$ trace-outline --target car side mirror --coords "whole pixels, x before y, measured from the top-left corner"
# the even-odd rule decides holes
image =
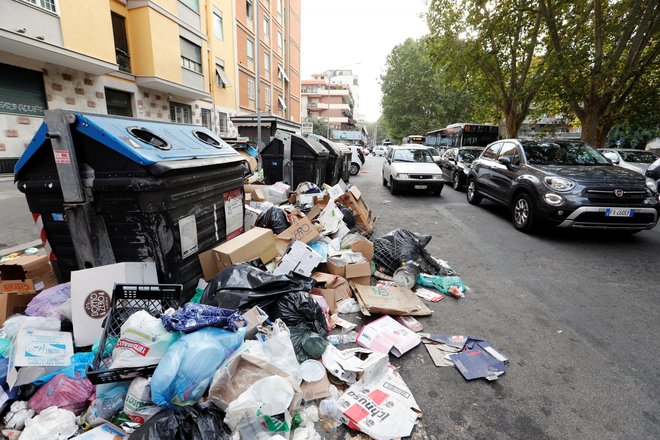
[[[508,170],[509,169],[512,167],[511,157],[500,157],[498,160],[498,162],[506,166]]]

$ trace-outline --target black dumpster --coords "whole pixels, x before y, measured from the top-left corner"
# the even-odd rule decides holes
[[[243,168],[241,156],[217,136],[204,127],[71,112],[69,118],[75,119],[69,126],[82,183],[97,217],[104,223],[115,262],[152,261],[156,263],[160,283],[181,283],[188,298],[193,293],[202,271],[196,253],[210,249],[219,242],[242,231]],[[31,213],[41,218],[48,245],[52,248],[51,260],[61,282],[69,280],[71,271],[83,268],[74,248],[77,238],[72,236],[65,211],[62,188],[55,161],[69,160],[61,150],[53,151],[49,130],[53,131],[44,121],[14,169],[18,189],[25,193]]]
[[[272,140],[261,152],[263,164],[264,178],[266,184],[272,184],[282,180],[295,189],[299,183],[307,181],[312,182],[320,186],[326,181],[326,170],[329,153],[324,146],[314,139],[308,138],[278,130]],[[285,157],[288,143],[290,145],[289,152],[291,163],[291,174],[286,167]]]
[[[336,184],[342,178],[345,158],[345,155],[343,151],[331,141],[325,137],[314,134],[306,134],[303,136],[307,139],[313,139],[319,142],[329,153],[328,160],[326,167],[326,178],[324,182],[332,186]]]

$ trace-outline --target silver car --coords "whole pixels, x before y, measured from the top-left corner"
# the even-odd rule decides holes
[[[431,191],[436,195],[440,195],[444,185],[444,181],[442,177],[442,172],[425,146],[410,144],[406,144],[399,146],[395,146],[390,149],[383,164],[382,175],[382,181],[384,186],[389,186],[390,190],[393,195],[398,193],[404,189],[409,189]]]
[[[600,149],[599,151],[615,165],[644,174],[649,166],[658,158],[653,152],[633,149]]]

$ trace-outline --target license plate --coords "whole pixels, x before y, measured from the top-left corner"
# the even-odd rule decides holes
[[[427,189],[427,185],[414,185],[414,189]]]
[[[604,214],[608,217],[633,217],[634,213],[634,210],[630,208],[607,208]]]

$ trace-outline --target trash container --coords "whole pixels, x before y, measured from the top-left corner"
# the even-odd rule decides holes
[[[261,153],[263,166],[265,184],[273,184],[279,181],[289,184],[292,188],[296,188],[299,183],[307,181],[312,182],[321,187],[326,179],[326,170],[329,153],[324,146],[314,139],[306,138],[295,134],[287,133],[281,130],[277,130],[274,137],[269,144],[265,146]],[[287,164],[287,160],[291,161],[289,167]]]
[[[344,152],[330,140],[322,136],[314,134],[306,134],[303,136],[307,139],[313,139],[319,142],[329,153],[326,169],[326,176],[325,183],[332,186],[336,184],[341,179],[344,166]]]
[[[76,229],[78,216],[67,199],[68,178],[61,171],[62,164],[77,163],[82,187],[94,218],[102,227],[90,234],[107,235],[105,243],[110,243],[112,257],[116,262],[155,261],[160,283],[183,284],[185,296],[191,296],[202,273],[197,254],[210,248],[243,231],[243,177],[242,156],[205,127],[53,110],[70,118],[58,128],[48,114],[14,169],[17,188],[25,194],[30,211],[43,223],[42,236],[53,251],[50,256],[60,282],[68,281],[72,270],[100,265],[81,260],[80,239]],[[61,150],[61,129],[71,133],[71,153]]]
[[[335,142],[334,145],[338,148],[344,153],[342,171],[342,180],[347,183],[349,182],[351,174],[352,150],[348,147],[342,144],[339,144]]]

